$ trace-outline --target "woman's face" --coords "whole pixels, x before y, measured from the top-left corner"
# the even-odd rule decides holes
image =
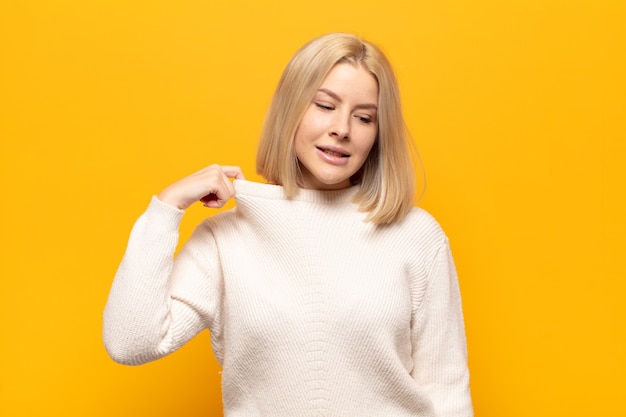
[[[374,76],[361,66],[356,66],[346,63],[336,65],[329,73],[320,86],[302,119],[295,134],[294,145],[296,154],[300,164],[304,188],[326,190],[345,188],[351,186],[350,179],[362,166],[375,142],[378,130],[377,112],[378,98],[378,85]]]

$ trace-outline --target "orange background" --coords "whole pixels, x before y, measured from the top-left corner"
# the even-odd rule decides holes
[[[174,355],[143,367],[123,367],[106,356],[100,337],[103,305],[131,227],[153,194],[175,180],[210,163],[239,164],[253,180],[255,151],[264,114],[283,67],[298,47],[311,38],[330,31],[352,31],[382,45],[398,71],[408,121],[424,160],[429,184],[421,205],[435,215],[451,237],[463,291],[475,407],[477,417],[626,416],[625,267],[626,206],[624,202],[626,3],[615,0],[489,0],[296,2],[291,0],[241,1],[4,0],[0,5],[0,230],[2,242],[0,322],[0,416],[207,416],[220,414],[219,372],[206,332]],[[194,206],[184,220],[182,234],[184,238],[208,211]]]

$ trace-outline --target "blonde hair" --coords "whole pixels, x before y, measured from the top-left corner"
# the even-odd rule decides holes
[[[353,182],[360,182],[361,186],[354,199],[360,210],[368,213],[366,220],[378,225],[391,224],[404,218],[413,205],[415,190],[415,179],[409,151],[409,135],[403,118],[397,81],[389,61],[378,47],[351,34],[333,33],[313,39],[298,50],[286,67],[279,82],[267,114],[257,154],[257,172],[269,182],[282,185],[288,197],[297,194],[301,178],[299,165],[294,148],[294,137],[299,124],[319,87],[331,69],[339,63],[345,62],[361,66],[370,72],[378,81],[378,133],[376,141],[359,173],[352,178]]]

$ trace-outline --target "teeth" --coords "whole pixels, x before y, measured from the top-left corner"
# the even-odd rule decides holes
[[[341,157],[343,157],[347,155],[345,155],[341,153],[336,152],[328,150],[324,150],[324,152],[332,156]]]

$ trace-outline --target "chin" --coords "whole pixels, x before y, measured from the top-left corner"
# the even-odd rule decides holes
[[[340,189],[350,187],[352,183],[349,178],[333,179],[320,179],[318,178],[316,182],[316,188],[323,189]]]
[[[333,169],[321,169],[314,173],[307,169],[302,169],[303,177],[303,184],[304,188],[318,189],[322,190],[324,189],[329,190],[347,188],[355,184],[352,180],[354,175],[350,169],[343,170]]]

